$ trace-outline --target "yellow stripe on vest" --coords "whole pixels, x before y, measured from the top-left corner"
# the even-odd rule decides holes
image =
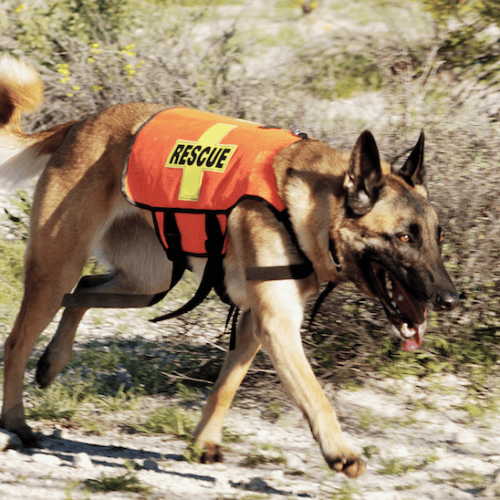
[[[204,171],[223,172],[237,147],[236,145],[222,145],[218,143],[237,125],[219,123],[212,126],[203,133],[199,140],[195,142],[191,141],[177,140],[166,161],[165,167],[176,168],[182,168],[183,170],[178,199],[185,201],[198,201],[200,193],[201,185]]]

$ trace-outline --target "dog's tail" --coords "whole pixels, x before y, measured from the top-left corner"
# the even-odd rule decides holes
[[[44,87],[39,73],[33,68],[9,56],[4,55],[0,59],[0,177],[4,184],[15,184],[39,174],[45,167],[49,159],[62,143],[73,122],[58,126],[48,130],[28,135],[22,131],[21,115],[36,111],[42,103],[44,98]]]

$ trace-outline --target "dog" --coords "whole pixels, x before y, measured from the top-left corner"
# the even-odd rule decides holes
[[[195,441],[204,450],[203,461],[221,461],[222,420],[257,351],[264,348],[287,391],[305,415],[326,462],[334,470],[355,478],[365,471],[365,463],[345,441],[337,417],[308,363],[301,344],[300,331],[306,301],[318,292],[322,283],[336,284],[350,281],[369,296],[378,298],[402,347],[410,352],[422,343],[429,310],[451,311],[460,301],[441,258],[443,234],[425,187],[424,140],[423,131],[403,166],[397,169],[381,162],[375,140],[368,130],[359,136],[350,154],[334,150],[321,141],[297,138],[274,154],[271,165],[276,192],[284,210],[280,211],[258,196],[245,196],[227,213],[222,260],[225,293],[241,312],[236,326],[234,350],[229,350],[195,432]],[[28,135],[21,130],[21,114],[36,111],[43,99],[43,82],[35,69],[6,55],[0,61],[0,177],[11,184],[40,174],[34,193],[25,263],[24,297],[13,328],[5,343],[4,385],[1,427],[18,435],[26,446],[37,446],[37,438],[25,422],[22,397],[24,371],[36,339],[54,317],[68,293],[77,285],[83,266],[97,246],[114,270],[104,281],[77,287],[73,296],[90,294],[154,295],[170,288],[176,270],[156,232],[154,214],[142,205],[125,200],[122,173],[133,142],[150,118],[164,110],[164,106],[140,103],[116,105],[87,118]],[[36,377],[39,386],[47,387],[71,359],[74,335],[87,307],[77,304],[65,309],[55,334],[39,362]],[[210,257],[184,253],[186,267],[202,278]],[[205,161],[193,141],[189,154],[179,146],[175,161]],[[213,153],[212,161],[228,159],[232,151]],[[267,269],[277,269],[279,275],[266,279]],[[202,189],[209,176],[205,171],[199,185]]]

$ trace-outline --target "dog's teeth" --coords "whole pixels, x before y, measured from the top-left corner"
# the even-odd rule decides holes
[[[390,278],[386,272],[385,277],[385,283],[387,291],[392,290],[393,286],[392,280]]]
[[[407,323],[404,323],[401,327],[400,331],[404,338],[410,338],[414,336],[416,332],[415,331],[414,329],[410,329]]]
[[[401,295],[400,294],[397,298],[398,301],[401,302],[403,301],[403,296]]]
[[[385,286],[387,294],[390,299],[393,299],[393,283],[388,273],[385,273]]]

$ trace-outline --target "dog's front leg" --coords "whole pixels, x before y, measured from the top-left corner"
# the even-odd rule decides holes
[[[343,436],[335,413],[319,384],[305,355],[300,335],[303,312],[299,283],[295,281],[268,282],[253,285],[254,291],[250,294],[258,303],[251,304],[256,324],[257,335],[265,351],[269,355],[276,370],[287,391],[298,405],[308,420],[313,434],[320,447],[326,461],[333,470],[343,472],[349,477],[357,477],[365,471],[365,465],[358,455],[349,448]]]
[[[254,334],[250,311],[242,313],[238,322],[236,333],[236,349],[228,351],[220,374],[203,410],[202,417],[194,433],[196,442],[204,451],[202,461],[206,463],[218,462],[222,461],[222,430],[224,417],[231,404],[236,392],[247,372],[255,356],[261,347],[260,343]]]

